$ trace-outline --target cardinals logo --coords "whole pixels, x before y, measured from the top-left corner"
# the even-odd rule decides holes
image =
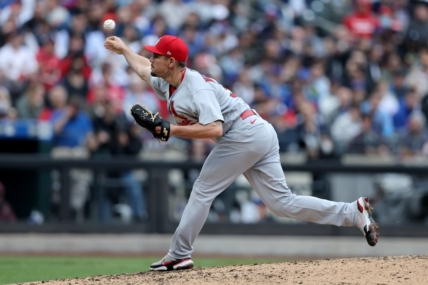
[[[192,124],[192,121],[190,120],[182,114],[178,114],[174,107],[174,101],[171,101],[171,103],[169,109],[170,112],[174,117],[178,125],[183,126],[189,125]]]

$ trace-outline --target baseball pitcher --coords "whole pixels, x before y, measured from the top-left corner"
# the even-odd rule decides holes
[[[194,242],[205,222],[214,199],[223,191],[241,174],[246,177],[262,200],[272,212],[281,217],[286,217],[314,223],[341,226],[356,226],[361,230],[369,245],[375,246],[379,236],[378,226],[372,218],[372,209],[367,198],[362,197],[351,203],[335,202],[308,196],[299,196],[292,193],[286,183],[279,157],[279,150],[277,134],[271,124],[264,120],[239,97],[214,80],[186,67],[188,48],[185,42],[176,36],[164,35],[154,46],[146,45],[145,49],[154,54],[150,59],[140,56],[127,47],[120,38],[112,36],[107,38],[104,44],[106,48],[124,56],[130,66],[141,78],[149,84],[160,98],[167,101],[168,110],[175,118],[177,124],[172,124],[143,106],[135,105],[131,108],[131,112],[137,123],[151,132],[155,138],[165,141],[174,136],[192,139],[211,138],[217,143],[205,162],[198,178],[193,186],[192,192],[177,229],[172,239],[169,251],[165,257],[150,266],[150,270],[162,271],[192,268],[193,264],[191,257]]]

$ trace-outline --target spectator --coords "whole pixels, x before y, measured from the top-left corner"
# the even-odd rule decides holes
[[[63,86],[59,85],[55,85],[48,93],[48,106],[45,106],[43,110],[41,112],[39,116],[39,120],[46,121],[50,121],[53,113],[59,112],[61,110],[66,107],[68,94],[66,90]]]
[[[234,48],[226,54],[220,58],[220,65],[223,71],[224,76],[223,79],[226,85],[228,85],[232,84],[237,81],[237,79],[244,66],[244,60],[243,56],[240,51],[236,48]]]
[[[69,20],[70,15],[68,10],[61,5],[59,0],[48,0],[50,1],[46,1],[46,9],[48,12],[46,16],[46,18],[49,24],[54,27],[58,29],[65,27],[65,26]]]
[[[189,57],[190,59],[194,59],[196,55],[204,49],[205,45],[205,37],[206,37],[203,32],[198,31],[198,23],[190,23],[185,25],[182,29],[181,35],[180,37],[188,44],[189,50]],[[197,15],[195,14],[190,14],[193,15]]]
[[[187,8],[185,3],[181,0],[166,0],[161,3],[158,8],[159,14],[166,20],[167,26],[177,30],[181,27],[189,13],[189,9]]]
[[[354,37],[358,39],[364,38],[368,38],[372,37],[378,28],[379,24],[377,17],[371,12],[372,5],[370,0],[354,0],[354,8],[353,12],[344,18],[343,22],[349,31]]]
[[[16,221],[15,213],[14,212],[12,207],[5,199],[5,188],[2,182],[0,182],[0,223],[7,222],[12,222]]]
[[[384,80],[379,80],[376,86],[377,91],[380,93],[381,99],[379,103],[379,110],[392,117],[397,113],[399,107],[399,103],[396,94],[391,93],[388,83]]]
[[[96,156],[109,157],[117,155],[133,156],[138,155],[142,147],[141,141],[138,135],[138,127],[126,122],[124,115],[118,117],[110,100],[106,99],[98,103],[96,112],[93,113],[93,121],[95,134],[99,143],[98,148],[96,152]],[[111,202],[118,202],[121,193],[117,192],[124,187],[128,203],[132,210],[132,216],[134,220],[139,221],[147,218],[147,214],[142,187],[136,179],[131,171],[111,171],[107,173],[108,181],[120,181],[121,187],[109,187],[107,200],[103,203],[103,220],[108,222],[111,218]],[[106,185],[110,184],[107,181]]]
[[[94,133],[97,138],[98,144],[97,153],[111,155],[112,149],[116,147],[117,143],[117,135],[121,126],[124,122],[121,121],[119,116],[117,116],[112,103],[108,98],[104,98],[97,102],[96,108],[93,108],[92,119],[94,127]]]
[[[141,37],[137,28],[130,24],[128,24],[123,27],[123,40],[133,51],[137,53],[141,50],[142,46],[141,42],[139,40]],[[124,66],[128,65],[127,64],[125,59],[125,61],[123,65]]]
[[[37,71],[38,67],[37,61],[34,53],[27,47],[23,45],[23,36],[18,31],[14,31],[9,36],[7,44],[0,48],[0,71],[4,74],[8,88],[12,98],[11,98],[14,103],[24,88],[26,80],[35,75]]]
[[[103,19],[102,18],[105,12],[104,10],[103,3],[99,2],[90,2],[91,7],[87,15],[88,19],[88,24],[89,28],[87,33],[84,35],[85,43],[85,55],[88,61],[92,67],[99,67],[104,61],[111,53],[103,48],[103,43],[106,36],[113,35],[114,31],[112,30],[107,30],[102,28]],[[111,61],[116,61],[114,57],[110,57]]]
[[[245,69],[239,73],[238,79],[233,85],[232,89],[236,94],[238,96],[242,98],[245,102],[251,106],[254,100],[255,93],[255,89],[254,85],[249,76],[249,72],[248,69]]]
[[[89,80],[92,70],[84,53],[84,46],[85,40],[84,36],[76,33],[77,34],[71,34],[70,37],[68,50],[68,54],[62,59],[60,63],[61,77],[62,79],[70,70],[80,71],[85,80]],[[76,60],[79,63],[75,63]]]
[[[409,16],[406,10],[406,1],[393,1],[388,3],[389,2],[378,3],[378,9],[375,10],[379,15],[379,21],[380,27],[382,32],[392,31],[396,32],[401,33],[405,32],[408,26],[409,22]]]
[[[82,34],[73,32],[70,36],[68,48],[68,51],[65,57],[62,58],[60,65],[61,75],[61,79],[71,70],[69,69],[79,70],[82,74],[85,80],[89,80],[91,74],[92,68],[89,63],[85,54],[84,55],[85,36]],[[75,66],[74,63],[76,61],[78,62]]]
[[[388,44],[384,44],[384,49],[385,53],[383,61],[383,68],[382,75],[383,79],[390,80],[391,80],[393,74],[403,69],[403,67],[405,64],[398,53],[393,50],[396,48],[392,47],[390,42],[386,43]],[[389,37],[388,37],[384,40],[389,41],[393,41],[393,39]]]
[[[61,83],[65,88],[68,94],[72,96],[80,97],[82,100],[86,101],[89,91],[89,82],[88,82],[91,73],[91,69],[87,63],[83,54],[84,53],[78,53],[70,56],[63,60],[62,65],[64,77]]]
[[[266,75],[262,80],[260,85],[268,96],[286,105],[290,100],[291,92],[290,88],[283,81],[281,77],[281,71],[280,66],[276,65],[271,65],[270,69]]]
[[[333,122],[331,126],[331,131],[332,137],[338,148],[338,153],[344,153],[347,147],[352,140],[361,132],[362,128],[362,122],[360,110],[359,105],[352,105],[349,110],[337,116],[337,117]]]
[[[59,68],[60,60],[55,54],[55,43],[53,39],[49,38],[43,43],[39,51],[37,52],[36,57],[39,67],[39,77],[40,75],[39,81],[44,84],[47,91],[60,80],[61,74]]]
[[[368,79],[365,75],[365,67],[352,60],[348,60],[345,67],[345,71],[343,77],[343,81],[345,86],[353,90],[365,90],[365,91],[369,90],[370,83],[369,83]]]
[[[223,77],[222,76],[222,72],[221,68],[218,64],[217,60],[211,53],[205,52],[201,52],[201,53],[197,55],[194,61],[194,65],[195,69],[199,70],[200,72],[206,76],[214,79],[217,81],[221,82]]]
[[[153,41],[156,42],[162,35],[167,34],[175,34],[175,31],[170,28],[167,24],[165,20],[161,15],[157,14],[153,17],[153,18],[150,25],[146,31],[146,36],[143,37],[143,41],[144,43]]]
[[[2,12],[1,16],[2,16],[1,22],[5,19],[12,19],[16,23],[17,27],[20,27],[33,16],[34,10],[34,4],[36,4],[32,1],[6,1],[6,3],[3,1],[2,5],[7,4],[3,7]]]
[[[406,71],[402,69],[397,71],[396,71],[392,74],[392,78],[390,82],[390,89],[393,94],[395,94],[398,100],[402,100],[407,92],[409,87],[405,84],[404,79],[405,81]]]
[[[65,107],[53,111],[51,119],[54,129],[54,137],[53,142],[52,157],[57,158],[68,158],[87,159],[90,155],[97,147],[97,142],[93,133],[93,126],[89,116],[82,108],[82,102],[76,97],[72,97]],[[71,193],[70,202],[75,214],[74,216],[77,221],[82,221],[84,218],[83,208],[89,196],[89,186],[92,181],[92,175],[89,171],[81,169],[71,169],[70,173],[71,187]]]
[[[421,113],[416,111],[417,112],[413,112],[408,121],[408,128],[401,131],[398,135],[398,154],[402,159],[411,158],[419,158],[428,155],[428,133],[425,127],[426,126],[426,122],[424,117]]]
[[[336,118],[342,114],[348,111],[353,102],[352,101],[353,94],[350,89],[342,86],[338,86],[332,93],[332,95],[326,96],[320,99],[319,104],[320,113],[323,117],[327,125],[331,125]]]
[[[384,155],[390,152],[388,145],[386,141],[378,132],[374,130],[373,121],[373,116],[370,114],[362,114],[362,128],[359,134],[355,138],[350,141],[348,149],[349,153],[359,154],[374,155]]]
[[[421,98],[428,93],[428,81],[426,80],[428,72],[428,47],[423,47],[425,48],[420,48],[417,54],[418,55],[417,60],[414,61],[410,69],[405,78],[405,84],[410,87],[415,87],[419,98]]]
[[[31,31],[34,31],[34,35],[36,39],[39,46],[43,45],[47,41],[51,38],[52,34],[52,29],[48,22],[45,19],[47,13],[46,6],[43,2],[37,2],[35,9],[33,18],[25,23],[24,28]]]
[[[379,44],[375,44],[368,52],[367,60],[367,64],[365,64],[366,69],[366,73],[368,76],[368,90],[373,90],[376,84],[382,77],[383,76],[382,72],[382,60],[384,53],[384,49],[383,45]]]
[[[300,112],[298,125],[297,126],[297,131],[299,135],[299,143],[310,159],[316,159],[322,157],[329,156],[333,150],[330,148],[325,149],[320,146],[324,145],[329,144],[330,139],[329,134],[325,128],[323,124],[322,118],[317,113],[315,107],[308,102],[303,102],[299,107],[299,112]]]
[[[310,67],[310,71],[309,79],[307,83],[306,93],[308,98],[310,98],[316,105],[324,98],[330,96],[330,83],[329,79],[325,75],[325,69],[323,61],[318,61],[313,63]]]
[[[382,99],[382,94],[378,91],[374,91],[366,101],[361,104],[361,109],[363,114],[371,114],[373,118],[370,118],[372,121],[375,132],[376,131],[386,138],[390,138],[394,133],[394,128],[393,123],[392,116],[383,110],[378,107]]]
[[[414,88],[410,88],[407,92],[405,96],[400,99],[399,106],[397,113],[394,115],[393,119],[394,123],[394,127],[398,130],[401,131],[401,129],[408,126],[408,120],[412,113],[416,111],[419,106],[418,97],[416,93],[416,89]]]
[[[96,69],[92,74],[89,84],[91,85],[87,99],[88,103],[91,104],[94,102],[94,89],[99,86],[103,86],[107,89],[108,99],[113,101],[114,106],[117,113],[120,113],[122,110],[121,106],[122,106],[125,94],[123,86],[125,85],[123,81],[120,81],[124,78],[121,76],[126,74],[123,69],[121,72],[117,72],[119,69],[108,62],[103,62],[100,69]],[[127,77],[126,82],[130,81]]]
[[[44,107],[45,92],[46,92],[45,86],[41,83],[34,83],[29,85],[25,93],[18,99],[17,106],[17,112],[18,118],[23,119],[38,119]]]
[[[94,150],[96,145],[94,142],[93,129],[92,123],[89,116],[82,108],[82,102],[76,97],[71,97],[65,108],[59,109],[54,111],[51,119],[54,126],[55,137],[54,140],[54,146],[61,146],[73,148],[76,147],[81,147],[88,148],[88,150]]]
[[[404,40],[407,49],[411,51],[417,52],[419,48],[425,46],[428,39],[428,9],[427,4],[422,1],[418,1],[413,9],[413,16],[410,21]]]

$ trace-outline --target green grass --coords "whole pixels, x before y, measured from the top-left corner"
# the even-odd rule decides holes
[[[128,273],[147,271],[150,264],[156,260],[156,258],[118,257],[58,257],[13,256],[0,256],[0,284],[6,284],[59,279],[105,275]],[[194,258],[195,267],[208,267],[230,265],[276,262],[287,261],[282,259],[234,258]]]

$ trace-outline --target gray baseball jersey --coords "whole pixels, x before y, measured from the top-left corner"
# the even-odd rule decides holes
[[[182,81],[178,88],[171,94],[169,85],[165,80],[155,77],[151,77],[151,84],[156,94],[162,99],[168,101],[168,110],[174,117],[178,125],[190,125],[198,122],[203,125],[211,123],[215,121],[223,121],[223,133],[227,132],[233,123],[244,111],[249,109],[249,106],[240,98],[211,78],[202,75],[198,72],[191,69],[185,69]]]
[[[287,217],[320,224],[329,224],[339,226],[355,226],[359,220],[359,214],[356,202],[351,203],[335,202],[308,196],[299,196],[291,193],[287,185],[280,161],[277,135],[273,127],[254,112],[251,112],[249,106],[240,98],[214,80],[203,76],[199,72],[186,68],[182,82],[176,90],[171,95],[169,84],[161,78],[151,77],[152,88],[160,98],[168,101],[168,109],[175,118],[178,125],[188,125],[198,123],[205,125],[218,120],[223,121],[223,136],[217,139],[217,144],[207,158],[202,168],[200,175],[194,184],[188,203],[184,211],[179,225],[172,239],[168,255],[177,259],[190,257],[193,250],[193,244],[204,224],[208,215],[210,207],[214,199],[232,183],[239,175],[243,174],[251,184],[261,199],[273,213],[281,217]]]

